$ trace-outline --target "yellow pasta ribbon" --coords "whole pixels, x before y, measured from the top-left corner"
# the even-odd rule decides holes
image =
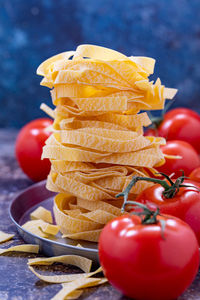
[[[166,88],[158,78],[155,83],[149,80],[149,75],[154,73],[155,60],[147,57],[126,56],[119,52],[107,48],[91,45],[79,45],[75,51],[64,52],[46,60],[38,68],[37,73],[44,77],[41,84],[51,88],[52,103],[56,106],[54,111],[42,104],[42,109],[54,118],[53,133],[48,139],[43,149],[42,158],[48,158],[51,162],[51,171],[47,180],[47,189],[58,193],[54,201],[54,213],[56,221],[65,237],[73,239],[97,242],[102,228],[108,221],[121,214],[120,208],[121,202],[114,198],[116,194],[121,192],[129,183],[133,175],[147,176],[147,169],[152,170],[166,161],[159,146],[165,144],[164,138],[143,136],[143,127],[149,126],[151,122],[146,112],[139,113],[142,110],[163,109],[166,99],[172,99],[176,93],[175,89]],[[145,188],[153,183],[139,182],[131,189],[130,196],[132,200]]]

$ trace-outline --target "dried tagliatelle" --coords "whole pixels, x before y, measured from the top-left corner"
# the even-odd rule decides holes
[[[2,243],[8,241],[14,237],[14,234],[9,234],[2,231],[0,231],[0,243]]]
[[[51,212],[43,207],[41,206],[40,206],[36,209],[30,214],[30,218],[33,220],[42,220],[46,222],[51,223],[53,222]]]
[[[89,259],[81,256],[73,255],[64,255],[62,256],[53,257],[45,258],[34,258],[28,260],[28,264],[29,268],[39,279],[49,283],[62,283],[63,288],[51,299],[77,299],[82,293],[84,291],[79,288],[85,288],[103,284],[108,281],[105,277],[99,278],[90,278],[98,273],[102,272],[102,268],[100,266],[96,271],[91,272],[92,261]],[[36,265],[50,265],[54,263],[62,263],[66,265],[69,264],[80,268],[84,273],[75,274],[55,275],[43,275],[39,273],[31,266]]]
[[[128,184],[134,175],[146,176],[148,170],[154,173],[154,167],[162,165],[165,160],[160,148],[166,142],[162,137],[143,137],[143,126],[149,126],[151,122],[146,112],[139,111],[162,109],[166,99],[172,99],[176,93],[175,89],[166,88],[158,78],[155,83],[149,80],[149,76],[154,72],[155,59],[145,57],[128,57],[118,52],[102,47],[90,45],[81,45],[76,50],[62,53],[48,59],[38,67],[37,73],[43,77],[41,84],[50,88],[52,101],[55,106],[54,111],[43,104],[41,108],[54,119],[52,134],[48,139],[43,149],[42,158],[49,158],[51,162],[51,169],[47,182],[47,189],[58,193],[54,201],[54,211],[56,222],[64,236],[73,239],[97,242],[102,229],[107,222],[121,214],[121,200],[116,200],[115,195],[123,190]],[[132,199],[145,188],[153,183],[139,182],[131,190],[130,195]]]
[[[90,277],[98,273],[102,272],[102,268],[100,267],[96,270],[92,272],[86,273],[71,274],[63,275],[43,275],[34,270],[34,268],[30,266],[29,265],[29,269],[40,279],[46,282],[51,283],[62,283],[69,282],[73,281],[77,279],[78,280],[82,280],[80,279]],[[77,258],[78,260],[78,257]]]
[[[0,255],[2,255],[9,252],[21,252],[34,253],[38,253],[39,251],[39,247],[38,245],[30,244],[22,244],[24,245],[20,245],[12,246],[8,248],[1,248],[0,251]]]
[[[92,278],[88,277],[90,278],[81,278],[68,283],[63,283],[62,285],[62,289],[50,300],[57,300],[72,299],[76,299],[82,294],[82,290],[78,290],[81,288],[85,288],[92,287],[103,284],[107,282],[107,279],[105,278]]]
[[[32,233],[41,237],[47,238],[50,236],[55,236],[59,231],[60,227],[57,225],[53,225],[46,222],[40,219],[38,220],[32,220],[25,223],[22,227],[26,230]]]
[[[89,273],[91,269],[92,263],[93,262],[89,259],[81,256],[73,255],[64,255],[60,256],[57,256],[45,258],[43,257],[41,258],[39,257],[31,259],[28,260],[28,265],[51,265],[54,263],[61,263],[67,265],[69,264],[80,268],[81,269],[86,273]]]

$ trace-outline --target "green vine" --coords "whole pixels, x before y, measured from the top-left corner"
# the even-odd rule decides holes
[[[146,181],[156,183],[161,185],[164,189],[163,193],[162,191],[163,196],[167,199],[173,198],[179,191],[181,187],[190,187],[195,189],[199,192],[200,191],[197,187],[190,185],[183,184],[186,177],[185,178],[184,173],[182,170],[182,175],[173,182],[171,178],[165,174],[160,172],[161,175],[166,178],[164,179],[151,178],[149,177],[134,176],[124,191],[115,196],[117,197],[115,198],[123,197],[124,201],[121,210],[123,212],[125,212],[125,209],[127,205],[136,206],[141,210],[137,211],[132,211],[131,214],[134,214],[140,216],[142,225],[143,224],[157,224],[159,221],[161,225],[161,234],[164,239],[165,220],[162,219],[160,220],[157,219],[157,216],[160,215],[160,211],[158,207],[156,210],[151,210],[145,205],[141,203],[134,201],[129,201],[128,198],[130,192],[133,186],[139,181]]]
[[[124,202],[122,207],[122,211],[124,211],[125,206],[128,200],[128,196],[133,186],[139,181],[146,181],[156,183],[161,185],[164,189],[162,193],[165,198],[168,199],[173,198],[179,191],[181,187],[190,187],[200,191],[197,187],[190,185],[183,184],[184,181],[187,177],[184,176],[184,172],[182,172],[182,176],[178,177],[174,183],[169,176],[161,172],[159,174],[166,178],[165,179],[161,179],[153,178],[148,177],[134,176],[131,181],[128,185],[124,191],[116,196],[117,198],[123,196],[124,198]],[[166,179],[167,179],[167,181],[165,180]]]

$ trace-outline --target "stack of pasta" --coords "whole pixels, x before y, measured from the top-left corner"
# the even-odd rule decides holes
[[[38,74],[44,76],[41,84],[50,88],[53,104],[57,107],[52,111],[46,107],[45,111],[54,117],[53,132],[43,149],[43,158],[49,158],[51,162],[51,170],[47,180],[47,189],[58,193],[54,201],[54,212],[56,221],[65,237],[73,239],[79,239],[91,241],[98,241],[99,235],[103,227],[108,221],[121,214],[120,208],[122,201],[115,198],[116,194],[122,192],[134,175],[147,176],[146,170],[150,170],[164,163],[164,157],[159,147],[166,142],[163,138],[143,136],[143,126],[147,126],[151,123],[146,112],[138,113],[142,110],[163,109],[166,98],[172,99],[177,90],[166,88],[162,85],[159,79],[154,83],[147,78],[153,73],[155,61],[147,57],[128,57],[118,52],[106,48],[90,45],[81,45],[74,51],[65,52],[52,57],[41,64],[37,70]],[[138,182],[131,191],[130,195],[132,199],[145,188],[152,184],[147,182]]]

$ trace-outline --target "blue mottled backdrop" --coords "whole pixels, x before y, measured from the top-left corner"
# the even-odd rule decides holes
[[[128,55],[142,55],[154,57],[157,61],[155,72],[166,86],[179,88],[174,106],[184,105],[200,111],[200,0],[194,0],[58,0],[0,0],[0,102],[1,106],[0,113],[0,127],[20,127],[28,121],[45,115],[39,109],[40,103],[44,100],[47,104],[51,103],[48,89],[39,86],[40,79],[35,73],[37,66],[45,59],[59,52],[75,49],[78,44],[87,43],[97,44],[118,50]]]

